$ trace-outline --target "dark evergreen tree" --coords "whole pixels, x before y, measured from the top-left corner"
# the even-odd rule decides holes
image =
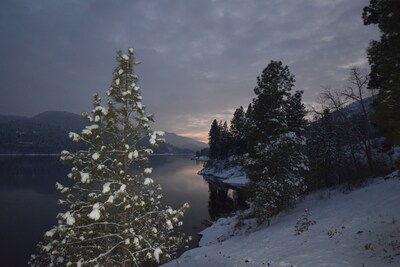
[[[302,102],[302,97],[303,91],[296,91],[294,94],[288,97],[287,101],[286,112],[285,110],[286,114],[287,125],[290,130],[296,132],[297,136],[303,134],[304,129],[306,125],[306,121],[305,118],[306,112],[304,104]]]
[[[204,148],[198,151],[196,151],[196,157],[205,157],[209,155],[209,148]]]
[[[251,136],[250,145],[253,149],[258,142],[271,136],[279,135],[281,130],[286,126],[285,114],[284,110],[286,98],[290,95],[290,91],[294,85],[294,76],[290,74],[289,70],[287,66],[283,66],[281,62],[277,61],[272,61],[263,71],[261,77],[257,77],[257,85],[254,90],[256,97],[252,103],[252,123],[250,127]]]
[[[233,117],[231,121],[230,130],[232,141],[232,152],[235,154],[242,154],[245,152],[246,144],[246,119],[244,110],[242,106],[241,107],[235,110]]]
[[[248,107],[245,114],[245,138],[244,136],[245,142],[245,156],[249,155],[248,154],[249,149],[250,145],[250,134],[254,124],[253,116],[253,112],[252,103],[249,103]]]
[[[217,121],[217,120],[214,119],[213,123],[212,121],[211,127],[209,133],[209,155],[210,159],[214,159],[218,157],[220,153],[220,142],[221,136],[220,127]]]
[[[369,6],[364,7],[363,15],[364,25],[376,24],[379,27],[381,34],[380,40],[371,42],[367,51],[369,61],[371,68],[369,86],[370,89],[380,89],[376,105],[376,111],[375,120],[377,124],[384,132],[395,144],[400,145],[400,44],[400,1],[396,0],[371,0]]]
[[[257,86],[254,90],[256,96],[252,103],[252,121],[250,125],[249,142],[249,157],[246,168],[251,182],[252,199],[255,205],[255,213],[260,222],[267,220],[281,210],[290,207],[305,188],[302,174],[307,168],[307,159],[304,153],[305,141],[297,114],[304,114],[304,107],[295,102],[301,99],[301,93],[297,93],[293,97],[290,93],[295,81],[288,68],[278,61],[272,61],[263,71],[261,77],[257,77]]]
[[[219,155],[219,157],[224,158],[228,158],[232,150],[232,137],[230,132],[226,121],[222,122],[222,120],[219,125],[220,133]]]
[[[309,133],[309,137],[307,141],[307,154],[309,161],[309,168],[310,168],[306,182],[308,189],[313,190],[334,185],[340,183],[340,170],[343,166],[344,156],[341,138],[336,128],[336,123],[333,119],[329,109],[325,108],[322,113],[318,115],[308,128]]]
[[[247,126],[248,125],[252,124],[249,122],[252,121],[252,115],[253,107],[252,109],[252,104],[251,102],[248,106],[248,107],[245,114],[246,122]]]

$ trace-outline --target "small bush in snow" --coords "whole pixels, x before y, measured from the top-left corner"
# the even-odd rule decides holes
[[[306,231],[308,231],[310,226],[315,225],[316,223],[316,221],[309,218],[311,215],[310,211],[307,209],[306,208],[304,212],[302,215],[297,221],[295,227],[295,235],[299,235]]]

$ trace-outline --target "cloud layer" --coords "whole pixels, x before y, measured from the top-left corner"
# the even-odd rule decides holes
[[[294,0],[253,0],[151,1],[147,0],[139,1],[76,0],[66,1],[42,0],[6,0],[0,2],[0,33],[2,37],[0,44],[1,59],[0,64],[0,114],[33,115],[46,110],[64,110],[78,113],[91,108],[91,95],[96,91],[102,93],[109,87],[112,71],[115,66],[115,51],[133,46],[139,60],[143,62],[138,68],[143,97],[149,111],[156,114],[156,128],[194,136],[200,132],[207,132],[213,119],[230,119],[235,108],[246,105],[252,100],[256,78],[271,60],[280,60],[289,66],[291,71],[296,77],[296,89],[304,90],[304,100],[311,103],[317,96],[322,86],[340,87],[348,73],[347,68],[353,65],[367,66],[365,50],[370,40],[378,37],[376,28],[363,26],[361,16],[363,6],[368,4],[369,0]]]

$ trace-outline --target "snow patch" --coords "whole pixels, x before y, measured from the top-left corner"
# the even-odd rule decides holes
[[[162,252],[163,251],[159,248],[156,248],[154,251],[153,255],[156,261],[159,263],[160,260],[159,257]]]
[[[107,115],[108,114],[108,110],[105,108],[101,106],[96,106],[98,107],[95,107],[93,111],[94,113],[100,111],[103,115]]]
[[[88,183],[90,181],[90,177],[89,173],[81,172],[80,171],[81,181],[83,183]]]
[[[93,130],[100,128],[98,127],[100,126],[96,124],[92,124],[94,125],[86,126],[86,128],[82,130],[82,134],[87,135],[91,135]]]
[[[100,210],[100,205],[101,204],[97,203],[93,205],[93,208],[91,212],[88,216],[90,218],[96,221],[99,219],[101,215]]]
[[[144,171],[145,174],[151,174],[152,172],[152,168],[145,168]]]
[[[92,159],[94,160],[98,160],[100,156],[100,154],[96,152],[92,155]]]
[[[138,158],[139,155],[137,150],[136,150],[132,152],[131,151],[128,155],[128,157],[131,161],[133,158]]]
[[[66,219],[66,224],[69,225],[73,225],[75,223],[75,219],[69,211],[65,213],[64,212],[63,216],[62,216],[65,221]]]
[[[123,183],[120,187],[119,191],[122,192],[124,192],[126,189],[126,185],[124,184]]]
[[[217,161],[211,166],[206,167],[199,171],[199,175],[214,177],[218,179],[227,184],[237,187],[243,187],[250,182],[249,178],[246,176],[245,172],[242,167],[229,163],[229,161]]]
[[[144,185],[146,185],[150,184],[154,182],[153,179],[149,178],[145,178],[144,183]]]
[[[172,230],[173,228],[172,222],[169,220],[166,221],[167,228],[168,230]]]
[[[69,134],[69,138],[73,140],[75,142],[79,141],[80,140],[80,136],[77,134],[73,132],[70,132]]]
[[[110,191],[110,183],[108,182],[104,184],[103,187],[103,191],[101,192],[106,193]]]
[[[48,231],[45,233],[46,238],[47,237],[53,237],[56,232],[56,229],[52,229]]]

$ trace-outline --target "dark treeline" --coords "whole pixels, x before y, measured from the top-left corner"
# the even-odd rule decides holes
[[[213,120],[209,133],[209,165],[222,160],[243,166],[251,182],[249,187],[257,218],[261,221],[267,220],[279,211],[292,206],[297,198],[304,192],[341,184],[352,186],[359,184],[367,178],[387,172],[391,168],[390,157],[386,154],[392,147],[391,142],[383,138],[379,130],[375,127],[373,101],[376,97],[373,90],[367,90],[369,76],[360,69],[354,68],[350,70],[349,78],[340,91],[325,87],[321,93],[318,107],[311,107],[307,113],[302,100],[302,91],[292,92],[295,80],[288,67],[277,61],[271,61],[258,78],[254,98],[245,111],[242,106],[236,109],[230,122]]]
[[[196,151],[196,154],[195,152],[196,157],[207,157],[209,154],[209,148],[203,148],[203,149]]]

